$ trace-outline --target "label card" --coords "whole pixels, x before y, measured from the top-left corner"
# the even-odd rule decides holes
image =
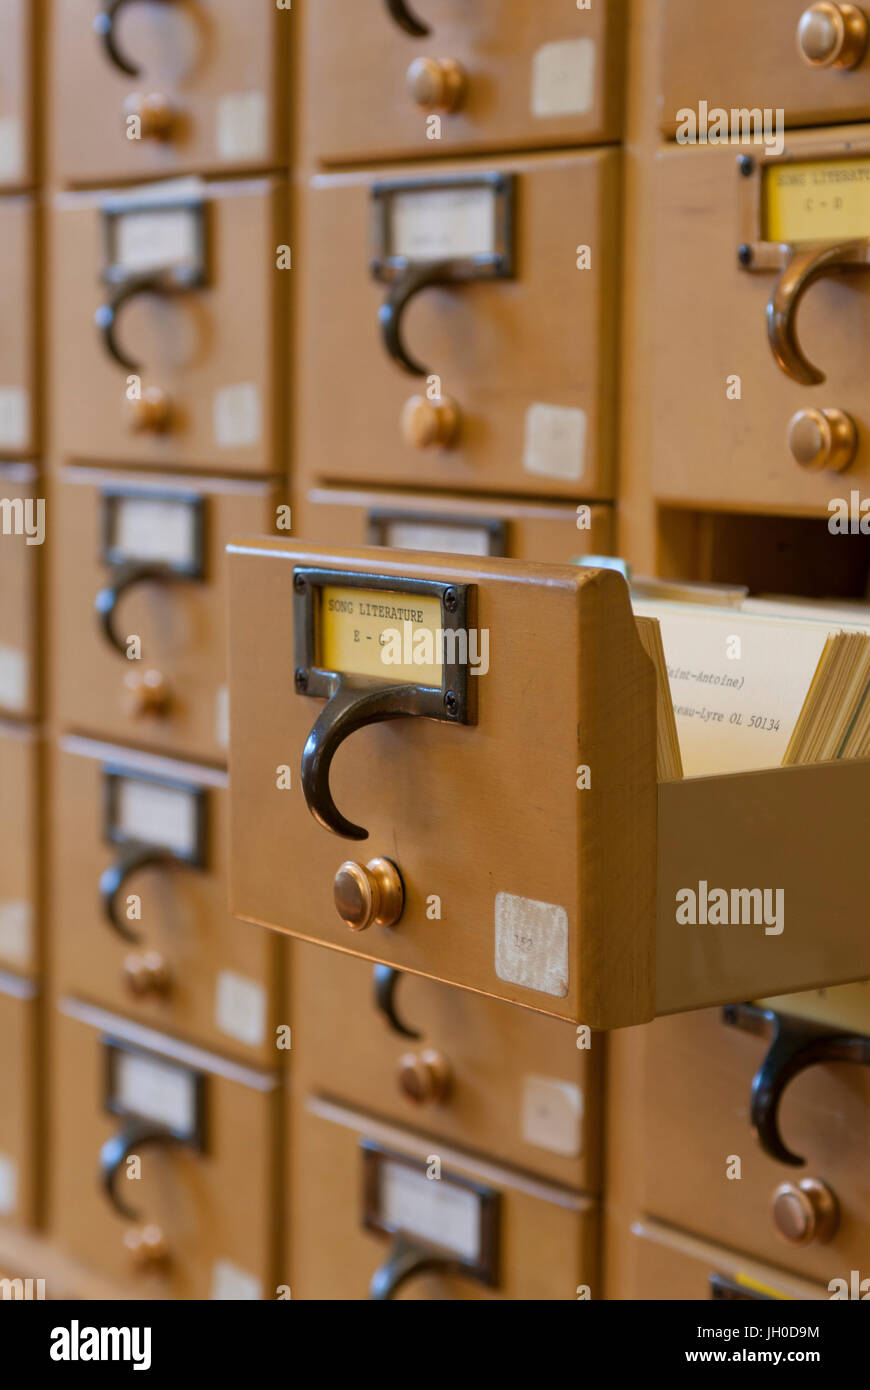
[[[568,913],[563,907],[532,900],[500,891],[495,897],[495,971],[500,980],[561,998],[567,997],[569,981]]]
[[[16,182],[23,171],[23,147],[21,121],[15,116],[0,117],[0,178],[5,182]]]
[[[464,523],[426,518],[402,517],[373,514],[369,519],[370,543],[400,549],[480,556],[499,556],[505,553],[504,524],[499,522]]]
[[[453,187],[427,188],[397,192],[392,198],[392,254],[413,261],[492,256],[496,250],[496,190],[490,185],[459,185]]]
[[[105,769],[106,789],[106,838],[113,843],[126,844],[132,842],[166,849],[185,862],[202,865],[205,855],[205,793],[203,788],[183,785],[127,774],[119,770]]]
[[[763,206],[764,240],[771,242],[792,244],[860,239],[870,236],[870,159],[852,159],[813,162],[774,161],[763,170]]]
[[[8,899],[0,902],[0,957],[6,962],[20,967],[29,965],[33,952],[35,915],[33,905],[28,901]]]
[[[266,154],[266,103],[264,93],[258,90],[247,92],[231,93],[219,98],[217,103],[216,140],[218,154],[222,159],[233,160],[259,159]]]
[[[246,1301],[259,1300],[263,1298],[262,1282],[254,1275],[247,1272],[229,1260],[223,1259],[214,1262],[212,1268],[211,1301]]]
[[[165,209],[142,209],[119,214],[115,233],[115,260],[125,271],[138,274],[173,267],[198,265],[200,257],[199,245],[200,235],[197,213],[189,207],[179,206]]]
[[[596,47],[594,40],[586,38],[550,42],[537,50],[533,58],[531,108],[533,116],[540,118],[587,114],[593,107],[595,95]]]
[[[102,494],[101,501],[103,508],[104,560],[107,564],[119,565],[131,560],[167,564],[180,573],[193,577],[200,577],[203,570],[203,499],[199,497],[172,496],[130,492],[111,491]]]
[[[23,388],[15,386],[0,387],[0,446],[9,449],[22,449],[28,446],[30,433],[30,402],[29,393]]]
[[[579,481],[584,474],[587,426],[586,413],[581,409],[553,406],[536,402],[526,412],[523,466],[525,471],[543,476],[572,481]]]
[[[221,388],[215,392],[213,403],[213,427],[215,444],[222,449],[255,447],[261,440],[261,410],[259,390],[255,383],[240,383]]]
[[[181,1065],[106,1039],[107,1057],[107,1108],[114,1113],[153,1121],[164,1126],[175,1136],[201,1147],[203,1138],[203,1075]]]
[[[18,1190],[18,1165],[11,1156],[0,1153],[0,1214],[7,1215],[14,1213],[17,1202]]]
[[[565,1157],[578,1157],[582,1149],[583,1094],[579,1087],[571,1083],[550,1078],[526,1077],[523,1084],[522,1117],[522,1136],[527,1143]]]
[[[18,712],[22,711],[26,708],[29,682],[29,661],[27,653],[19,649],[0,643],[0,706],[8,710]]]
[[[215,1022],[222,1032],[252,1047],[262,1043],[265,1035],[266,1017],[266,991],[260,984],[230,971],[221,971],[217,978],[215,1005]]]

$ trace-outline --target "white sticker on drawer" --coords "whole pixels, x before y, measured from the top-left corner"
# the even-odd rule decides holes
[[[123,1110],[164,1125],[180,1134],[192,1134],[196,1127],[196,1075],[186,1068],[170,1064],[149,1056],[119,1049],[117,1053],[114,1097]]]
[[[595,94],[596,46],[594,40],[587,38],[550,42],[537,50],[533,58],[531,108],[533,116],[540,118],[587,114],[593,107]]]
[[[478,1261],[480,1254],[480,1199],[474,1191],[455,1184],[446,1179],[429,1179],[422,1170],[413,1169],[401,1163],[385,1160],[380,1167],[379,1193],[380,1201],[380,1217],[385,1224],[396,1230],[415,1236],[443,1249],[450,1250],[469,1262]]]
[[[32,904],[26,901],[9,899],[0,902],[0,960],[24,967],[30,963],[33,950],[34,911]]]
[[[561,998],[567,996],[569,975],[568,916],[564,908],[500,891],[495,898],[495,968],[498,979]]]
[[[167,848],[184,857],[194,856],[198,849],[198,805],[195,791],[122,776],[118,790],[117,828],[130,839]]]
[[[215,739],[218,746],[222,748],[228,748],[230,740],[230,711],[229,690],[228,686],[224,685],[218,688],[215,697]]]
[[[168,209],[148,209],[126,212],[119,216],[117,227],[116,260],[128,272],[142,272],[177,266],[199,265],[201,259],[199,221],[198,211],[190,208],[179,207]]]
[[[262,986],[251,980],[230,971],[224,971],[219,974],[216,987],[215,1020],[218,1028],[224,1033],[250,1046],[261,1044],[265,1033],[266,1011],[266,992]]]
[[[0,387],[0,446],[8,448],[25,448],[29,441],[29,393],[21,387]]]
[[[587,425],[585,410],[537,403],[529,407],[526,413],[523,466],[526,471],[538,475],[570,481],[578,481],[584,473]]]
[[[488,556],[491,552],[491,536],[488,528],[423,522],[391,521],[384,528],[384,545],[391,548],[440,552],[463,555]]]
[[[211,1299],[217,1301],[247,1301],[258,1300],[263,1297],[262,1284],[258,1278],[226,1259],[215,1261],[212,1267]]]
[[[550,1078],[526,1077],[523,1086],[522,1119],[522,1132],[525,1142],[565,1157],[577,1157],[582,1150],[583,1093],[575,1084]]]
[[[114,523],[111,544],[125,558],[153,561],[190,567],[196,561],[197,531],[197,511],[185,498],[117,497],[114,506]]]
[[[8,182],[16,179],[22,174],[22,155],[21,122],[15,117],[10,116],[0,119],[0,179]]]
[[[217,109],[216,144],[220,157],[224,159],[259,159],[266,153],[266,106],[264,94],[258,90],[248,92],[227,94],[218,100]]]
[[[394,193],[392,200],[391,249],[393,255],[415,260],[428,260],[492,255],[495,250],[496,226],[496,190],[492,185],[481,184],[430,189],[424,188]]]
[[[255,383],[241,383],[220,388],[215,394],[213,404],[213,421],[215,444],[222,448],[238,448],[254,446],[259,443],[261,434],[261,415],[259,391]]]
[[[20,711],[26,706],[29,677],[29,661],[25,651],[0,643],[0,706],[9,710]]]
[[[10,1156],[0,1153],[0,1214],[9,1214],[13,1212],[17,1202],[18,1180],[18,1171],[17,1164]]]

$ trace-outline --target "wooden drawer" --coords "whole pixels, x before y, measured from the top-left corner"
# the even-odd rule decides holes
[[[274,1060],[275,1023],[280,993],[277,944],[267,933],[242,933],[227,911],[226,848],[228,806],[227,774],[81,739],[64,738],[55,756],[53,781],[55,917],[51,943],[58,987],[222,1051],[233,1052],[265,1066]]]
[[[0,199],[0,319],[4,326],[0,341],[0,458],[17,459],[34,455],[37,448],[36,419],[36,397],[37,311],[35,271],[36,263],[36,212],[31,198],[17,196]]]
[[[294,1084],[302,1091],[332,1096],[401,1124],[408,1124],[502,1161],[587,1191],[596,1189],[599,1181],[601,1037],[590,1037],[584,1050],[577,1030],[567,1024],[414,976],[389,977],[380,970],[380,1012],[376,1002],[372,967],[366,962],[301,943],[294,951],[291,978]],[[401,1027],[417,1036],[402,1036]]]
[[[28,464],[0,465],[0,490],[4,532],[0,546],[0,592],[4,597],[0,612],[0,713],[17,718],[34,718],[39,710],[37,661],[38,655],[37,635],[39,615],[38,562],[45,535],[46,514],[44,497],[34,469]]]
[[[306,265],[297,340],[297,457],[306,461],[310,476],[333,481],[594,499],[613,496],[615,332],[618,250],[618,153],[598,150],[582,153],[398,169],[384,179],[367,172],[316,176],[304,194],[302,255]],[[578,269],[578,249],[589,247],[589,269]]]
[[[37,970],[39,960],[38,925],[39,909],[38,887],[39,877],[38,850],[40,829],[39,744],[35,731],[24,726],[0,722],[0,841],[4,849],[0,863],[0,970],[25,975]]]
[[[0,51],[0,189],[25,187],[35,182],[34,95],[34,41],[37,16],[30,0],[0,0],[0,32],[4,36]]]
[[[363,1300],[370,1296],[371,1281],[378,1275],[380,1294],[418,1300],[572,1300],[597,1296],[597,1210],[588,1198],[495,1165],[323,1101],[300,1099],[291,1116],[290,1244],[293,1297],[308,1300]],[[407,1261],[406,1279],[394,1285],[390,1263],[397,1256]]]
[[[533,13],[522,0],[479,0],[472,11],[455,0],[422,0],[347,9],[341,0],[308,0],[302,8],[305,31],[302,71],[305,95],[306,148],[312,157],[335,163],[500,149],[510,150],[586,144],[619,139],[622,121],[622,60],[627,14],[622,0],[605,0],[585,10],[553,0],[538,0]]]
[[[0,1221],[30,1226],[36,1219],[38,1190],[37,1171],[41,1146],[37,1142],[37,1092],[38,1080],[36,987],[28,981],[0,972],[0,1119]]]
[[[54,405],[58,448],[67,460],[239,473],[278,471],[283,466],[278,431],[280,410],[274,381],[282,360],[285,275],[276,268],[276,247],[285,240],[279,187],[264,180],[215,185],[185,182],[130,194],[78,193],[57,195],[53,217],[53,293],[51,331],[56,363]]]
[[[132,179],[190,171],[244,171],[279,167],[286,159],[286,70],[292,18],[275,5],[258,3],[241,9],[233,0],[211,0],[207,3],[106,5],[100,0],[55,0],[52,19],[53,101],[51,137],[55,177],[63,182],[86,183],[101,179]],[[96,17],[114,9],[117,16],[108,34],[97,29]]]
[[[279,1096],[276,1075],[243,1067],[71,999],[62,999],[52,1021],[51,1084],[52,1155],[50,1186],[50,1234],[92,1269],[122,1279],[139,1278],[142,1298],[253,1300],[273,1297],[278,1254],[280,1198],[277,1163]]]
[[[789,135],[784,165],[758,159],[754,145],[747,177],[741,174],[735,148],[672,148],[657,156],[654,224],[656,273],[651,285],[652,470],[654,491],[660,499],[715,507],[830,516],[833,498],[848,504],[853,488],[863,498],[870,475],[864,360],[870,336],[870,278],[862,273],[831,274],[810,288],[797,317],[799,342],[827,380],[813,384],[789,374],[776,361],[768,335],[768,306],[778,294],[775,323],[784,324],[789,304],[796,312],[801,296],[787,293],[790,247],[758,240],[760,177],[792,178],[837,177],[852,166],[837,165],[850,149],[860,168],[870,170],[870,142],[859,129]],[[857,428],[857,454],[845,472],[834,471],[837,457],[804,450],[800,432],[790,447],[791,422],[802,412],[803,427],[812,432],[815,411],[845,411]],[[825,245],[844,240],[851,203],[845,196],[842,215],[831,213]],[[802,209],[793,205],[781,228],[798,232]],[[754,270],[738,264],[738,247],[752,254]],[[777,352],[790,344],[793,334],[777,333]],[[809,172],[789,169],[794,161],[812,166]],[[789,265],[796,278],[802,263],[794,258]],[[809,217],[805,228],[823,229]]]
[[[848,40],[849,27],[821,15],[814,23],[810,11],[844,12],[845,4],[813,4],[808,0],[765,0],[763,9],[752,0],[734,0],[726,6],[698,3],[694,0],[661,0],[661,49],[660,118],[662,131],[673,134],[679,127],[687,108],[697,112],[704,101],[713,119],[713,108],[754,108],[783,109],[786,124],[791,126],[867,119],[870,113],[866,55],[859,69],[829,65],[839,52],[847,63],[860,54],[862,46]],[[810,63],[803,51],[818,59]]]
[[[724,1024],[721,1009],[676,1018],[658,1020],[645,1031],[642,1152],[646,1155],[644,1209],[654,1216],[827,1285],[832,1278],[849,1278],[851,1269],[866,1270],[870,1198],[866,1157],[870,1130],[870,1074],[866,1067],[842,1064],[815,1065],[797,1075],[783,1091],[778,1129],[789,1150],[806,1161],[794,1166],[767,1156],[753,1135],[750,1120],[750,1092],[771,1040]],[[821,1180],[834,1195],[840,1208],[839,1226],[833,1238],[821,1243],[824,1232],[819,1222],[819,1239],[802,1246],[787,1243],[778,1232],[772,1209],[774,1195],[784,1182],[796,1186],[808,1179]],[[783,1198],[797,1213],[798,1196]]]
[[[607,1288],[607,1299],[670,1301],[723,1299],[741,1301],[776,1299],[809,1301],[827,1299],[829,1295],[826,1287],[801,1280],[781,1270],[762,1265],[745,1255],[703,1242],[692,1236],[644,1219],[634,1223],[624,1237],[629,1274],[625,1286]]]
[[[226,759],[228,734],[226,629],[226,545],[234,534],[267,532],[275,527],[277,500],[269,484],[112,473],[75,468],[62,470],[55,495],[66,522],[57,532],[52,598],[56,650],[54,706],[64,726],[170,752],[215,761]]]
[[[612,553],[614,538],[613,512],[609,507],[583,504],[579,507],[510,502],[497,498],[459,499],[446,495],[426,495],[333,488],[313,488],[295,510],[297,533],[314,543],[328,543],[340,546],[382,545],[391,548],[478,554],[504,555],[510,558],[568,563],[579,554],[605,555]]]

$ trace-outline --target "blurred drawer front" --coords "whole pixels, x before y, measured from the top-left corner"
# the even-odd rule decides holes
[[[52,131],[55,178],[74,183],[165,175],[188,171],[253,170],[281,165],[285,149],[283,96],[287,81],[282,66],[288,42],[290,17],[273,4],[240,6],[233,0],[211,0],[206,4],[102,4],[100,0],[57,0],[52,18],[53,42],[54,113]]]
[[[609,555],[614,542],[612,509],[604,506],[562,506],[510,502],[495,498],[459,500],[453,497],[325,488],[311,490],[297,509],[296,533],[315,543],[328,543],[340,546],[382,545],[388,548],[485,555],[501,555],[517,559],[570,563],[574,557],[583,554]]]
[[[418,164],[379,180],[369,173],[316,176],[304,196],[306,265],[300,328],[298,454],[320,478],[437,489],[603,498],[613,494],[615,330],[618,153],[600,151],[426,169]]]
[[[291,982],[294,1076],[301,1091],[330,1095],[401,1124],[410,1124],[494,1158],[588,1191],[598,1187],[600,1130],[599,1087],[602,1040],[590,1034],[585,1040],[573,1026],[415,976],[400,976],[359,960],[303,944],[294,950]]]
[[[226,909],[227,777],[223,773],[74,738],[62,739],[55,761],[54,873],[57,915],[52,940],[58,986],[156,1026],[267,1066],[273,1060],[277,981],[276,942],[266,933],[240,932]]]
[[[393,0],[349,9],[341,0],[309,0],[304,9],[307,146],[312,156],[333,163],[497,149],[541,148],[618,140],[621,128],[622,57],[626,16],[623,0],[603,0],[585,11],[557,0],[538,0],[532,11],[523,0],[479,0],[472,10],[451,0]]]
[[[3,41],[0,51],[0,189],[24,186],[35,182],[33,114],[33,47],[35,18],[30,0],[0,0],[0,31]]]
[[[266,181],[205,185],[196,181],[156,193],[141,189],[131,194],[61,194],[54,203],[54,287],[51,326],[56,357],[54,417],[58,423],[57,444],[66,459],[228,472],[263,472],[277,469],[277,408],[273,377],[280,366],[284,276],[276,268],[276,246],[283,241],[279,218],[279,191]]]
[[[4,325],[0,337],[0,458],[16,459],[36,453],[36,309],[35,264],[36,214],[32,200],[25,197],[0,198],[0,321]]]
[[[870,138],[857,129],[789,135],[783,160],[760,158],[754,146],[743,161],[732,148],[671,149],[659,155],[656,166],[656,273],[652,288],[653,485],[658,498],[716,506],[759,507],[778,512],[831,514],[832,499],[849,500],[851,489],[866,491],[870,470],[865,358],[870,337],[870,283],[862,257],[870,231]]]
[[[249,1300],[274,1297],[276,1184],[277,1080],[272,1074],[242,1067],[70,999],[62,999],[53,1026],[54,1041],[50,1073],[52,1119],[51,1206],[50,1233],[83,1262],[114,1277],[140,1280],[142,1298]]]
[[[37,1030],[35,987],[28,982],[0,972],[0,1220],[29,1226],[35,1219],[37,1197],[36,1186],[37,1146],[36,1142]]]
[[[749,1102],[754,1079],[772,1039],[724,1023],[721,1009],[656,1022],[646,1030],[644,1073],[643,1151],[647,1157],[645,1207],[650,1214],[825,1284],[859,1269],[866,1278],[870,1201],[866,1158],[870,1134],[870,1072],[866,1067],[841,1063],[810,1066],[787,1085],[787,1071],[772,1069],[758,1088],[782,1094],[779,1120],[774,1129],[797,1163],[769,1156],[753,1136]],[[816,1045],[812,1031],[803,1036],[799,1021],[795,1025],[807,1048]]]
[[[222,762],[227,754],[226,546],[232,535],[268,533],[276,524],[273,493],[267,484],[118,474],[73,468],[61,472],[57,495],[66,523],[58,530],[52,594],[56,639],[55,708],[65,726],[175,753]]]
[[[679,130],[689,109],[698,115],[700,104],[705,103],[712,124],[715,109],[783,109],[785,122],[790,126],[867,119],[870,114],[866,59],[867,9],[840,3],[814,3],[810,0],[766,0],[762,8],[753,0],[733,0],[729,5],[697,4],[695,0],[662,0],[662,67],[660,97],[661,127],[668,134]],[[862,72],[854,71],[864,61]]]
[[[45,534],[45,500],[31,465],[0,465],[0,515],[4,532],[0,540],[0,594],[4,595],[0,613],[0,716],[34,718],[38,711],[37,682],[37,645],[38,615],[37,564]]]
[[[401,1298],[420,1300],[572,1300],[597,1296],[596,1234],[598,1213],[592,1200],[496,1166],[325,1101],[309,1100],[298,1105],[291,1116],[291,1209],[292,1297],[328,1301]]]
[[[0,970],[23,974],[35,971],[38,965],[37,849],[39,829],[38,739],[34,731],[24,727],[0,722],[0,841],[4,849],[0,861]]]
[[[627,1238],[629,1244],[630,1284],[627,1289],[608,1289],[608,1298],[665,1301],[697,1300],[750,1301],[776,1299],[809,1301],[829,1298],[826,1287],[799,1280],[779,1269],[769,1268],[733,1251],[707,1244],[691,1236],[653,1222],[635,1222]]]

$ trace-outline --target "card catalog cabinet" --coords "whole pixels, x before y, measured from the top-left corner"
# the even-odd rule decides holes
[[[38,19],[32,0],[0,0],[0,31],[4,37],[0,48],[0,189],[23,187],[32,184],[35,178],[34,99],[34,41]]]
[[[305,33],[301,71],[305,95],[305,144],[310,155],[327,163],[373,162],[392,158],[588,144],[618,139],[621,131],[622,59],[628,6],[621,0],[600,0],[586,9],[558,0],[537,0],[533,8],[523,0],[478,0],[472,8],[456,0],[381,0],[369,5],[348,5],[342,0],[305,0],[301,7]]]
[[[53,295],[51,308],[55,441],[65,460],[224,472],[265,473],[282,467],[278,429],[283,392],[274,390],[283,358],[285,272],[277,268],[278,249],[286,237],[280,188],[265,181],[207,184],[195,182],[135,192],[57,194],[53,216]]]
[[[227,774],[81,739],[62,739],[53,760],[54,913],[51,950],[58,988],[211,1047],[267,1066],[274,1059],[275,1017],[280,992],[278,943],[266,933],[241,933],[227,911],[226,852],[228,807]]]
[[[188,4],[139,4],[102,0],[55,0],[52,9],[52,145],[55,177],[62,182],[87,183],[102,179],[131,179],[185,172],[244,171],[278,167],[286,159],[286,72],[293,16],[272,3],[239,4],[234,0],[197,0]]]
[[[4,848],[0,862],[0,971],[28,974],[37,969],[39,959],[38,942],[39,899],[37,858],[40,822],[39,769],[39,741],[36,733],[29,727],[0,722],[0,840]]]
[[[25,464],[0,465],[0,520],[3,524],[0,539],[0,593],[3,599],[0,609],[0,717],[33,718],[38,714],[38,662],[37,643],[39,603],[39,559],[46,532],[46,503],[33,466]]]
[[[36,1120],[38,1073],[36,988],[30,982],[0,972],[0,1221],[29,1226],[36,1219],[41,1146],[37,1141]]]
[[[215,761],[226,759],[228,738],[226,606],[226,544],[238,532],[266,532],[275,527],[278,499],[269,484],[66,468],[59,473],[55,496],[65,524],[56,533],[52,592],[55,708],[63,726],[169,752]]]
[[[573,1300],[597,1296],[597,1210],[590,1199],[510,1170],[335,1105],[313,1100],[295,1106],[291,1118],[290,1243],[293,1298],[320,1301],[408,1298],[418,1300]]]
[[[338,1097],[350,1105],[415,1128],[572,1187],[596,1191],[599,1182],[600,1090],[603,1041],[565,1023],[416,977],[302,943],[294,949],[291,988],[294,1084],[303,1092]]]
[[[248,1300],[274,1297],[280,1199],[277,1183],[278,1085],[275,1075],[234,1064],[73,1000],[61,999],[53,1023],[49,1076],[51,1101],[50,1232],[64,1248],[96,1272],[136,1283],[142,1298]]]
[[[611,1299],[670,1301],[765,1301],[770,1299],[809,1301],[827,1299],[830,1295],[825,1286],[798,1279],[780,1269],[763,1265],[740,1253],[704,1242],[690,1235],[645,1219],[633,1223],[623,1238],[628,1271],[625,1284],[608,1288],[607,1297]]]
[[[616,406],[614,387],[618,246],[618,152],[597,151],[482,162],[315,176],[302,194],[301,262],[305,266],[297,331],[296,454],[308,480],[595,499],[613,497]]]
[[[16,460],[33,455],[37,448],[36,425],[36,365],[37,343],[36,311],[36,214],[32,198],[17,196],[0,199],[0,322],[4,326],[0,338],[0,459]],[[3,138],[0,124],[0,145]]]

